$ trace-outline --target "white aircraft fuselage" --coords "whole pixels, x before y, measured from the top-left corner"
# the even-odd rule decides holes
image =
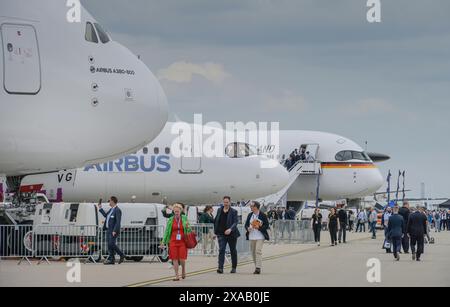
[[[274,155],[277,145],[259,144],[259,155],[249,152],[239,155],[229,154],[234,143],[226,144],[225,157],[174,157],[173,151],[176,146],[173,141],[178,137],[171,132],[172,124],[168,124],[159,137],[136,154],[111,162],[89,166],[81,169],[55,174],[38,175],[25,177],[22,183],[24,192],[43,191],[54,201],[91,202],[97,201],[99,197],[118,196],[123,202],[131,201],[135,195],[135,202],[179,201],[189,204],[198,204],[217,203],[225,195],[230,195],[235,200],[246,200],[263,197],[281,191],[289,180],[287,170],[278,163],[295,149],[305,145],[308,150],[314,151],[316,161],[321,163],[322,172],[320,176],[320,199],[325,200],[352,199],[372,194],[381,187],[383,180],[379,170],[358,145],[347,138],[327,133],[307,131],[280,131],[280,155]],[[317,182],[317,175],[301,175],[288,190],[288,201],[312,200],[316,198]],[[262,162],[267,162],[267,157],[277,160],[275,168],[262,168]],[[364,159],[341,159],[338,155],[346,152],[356,152],[355,156]],[[244,145],[245,151],[256,147]]]
[[[111,160],[135,151],[152,141],[160,132],[166,123],[168,115],[167,101],[159,82],[143,62],[127,49],[110,38],[87,11],[81,7],[81,22],[70,23],[67,18],[70,8],[66,6],[66,1],[54,0],[39,1],[17,0],[11,1],[1,0],[0,5],[0,175],[15,176],[76,168],[84,165]]]
[[[173,202],[182,202],[188,204],[205,204],[221,202],[223,196],[230,195],[235,201],[252,199],[278,192],[287,184],[289,176],[287,171],[276,161],[272,161],[274,166],[270,168],[262,168],[263,163],[267,163],[270,159],[264,156],[253,155],[241,158],[232,158],[227,156],[217,157],[187,157],[174,154],[174,142],[179,136],[172,133],[172,124],[168,123],[161,134],[151,143],[135,154],[129,155],[115,161],[94,165],[90,165],[85,168],[52,174],[31,175],[24,178],[22,182],[22,192],[45,192],[52,201],[59,202],[96,202],[100,198],[106,199],[112,195],[117,196],[121,202],[128,202],[133,201],[150,203]]]

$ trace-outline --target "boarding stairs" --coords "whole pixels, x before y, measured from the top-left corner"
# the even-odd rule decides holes
[[[317,176],[317,193],[319,193],[320,179],[322,172],[321,162],[316,160],[310,161],[301,160],[296,162],[293,166],[289,168],[289,180],[287,185],[280,191],[274,194],[265,197],[258,200],[262,205],[266,207],[275,206],[279,206],[286,207],[287,203],[287,195],[288,191],[296,181],[299,178],[303,176]],[[308,145],[302,145],[312,154],[313,158],[318,156],[319,144],[310,144]]]
[[[287,200],[287,193],[288,191],[300,176],[310,176],[314,175],[319,176],[322,174],[321,164],[318,162],[314,162],[298,161],[294,166],[290,168],[289,173],[289,180],[287,185],[283,189],[278,192],[256,200],[266,207],[272,206],[286,206]]]

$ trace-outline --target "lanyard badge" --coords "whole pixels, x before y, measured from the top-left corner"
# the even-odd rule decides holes
[[[177,241],[181,241],[181,235],[180,231],[181,227],[179,226],[181,226],[180,222],[181,224],[180,220],[182,219],[177,219],[178,228],[178,232],[176,238]]]

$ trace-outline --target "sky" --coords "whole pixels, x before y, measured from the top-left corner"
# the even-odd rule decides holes
[[[258,121],[280,122],[281,129],[326,131],[336,133],[352,139],[368,150],[388,154],[393,159],[379,165],[385,177],[390,168],[394,174],[394,189],[398,170],[406,170],[406,186],[413,191],[406,196],[421,197],[420,186],[423,181],[426,185],[426,197],[450,197],[450,189],[447,178],[450,173],[450,97],[450,0],[415,1],[411,0],[381,0],[381,23],[369,23],[365,17],[368,11],[365,0],[85,0],[82,5],[109,31],[113,39],[125,45],[145,62],[159,79],[168,97],[172,119],[193,121],[193,113],[202,113],[205,121]]]

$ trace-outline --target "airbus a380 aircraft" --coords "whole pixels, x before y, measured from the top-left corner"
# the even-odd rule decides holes
[[[81,22],[70,23],[67,18],[70,8],[66,6],[66,1],[56,0],[0,0],[0,175],[15,176],[76,168],[84,165],[111,160],[142,148],[158,135],[167,121],[168,109],[165,95],[158,81],[146,65],[127,49],[112,39],[86,10],[81,7]]]
[[[259,148],[237,140],[225,145],[225,158],[176,158],[171,155],[171,146],[176,136],[170,133],[172,125],[168,125],[157,139],[137,154],[112,162],[101,165],[89,166],[84,169],[57,174],[37,175],[24,178],[22,188],[24,192],[43,191],[51,198],[57,201],[96,201],[102,195],[106,196],[113,193],[125,201],[136,195],[137,202],[160,202],[165,199],[193,204],[215,203],[224,195],[230,194],[236,200],[246,200],[263,197],[281,191],[287,187],[289,180],[287,171],[279,164],[274,168],[261,168],[261,163],[265,156],[281,160],[283,155],[273,156],[277,145],[263,144]],[[280,153],[289,153],[302,146],[313,155],[318,162],[299,165],[305,168],[288,189],[288,201],[298,201],[316,199],[317,175],[320,179],[320,198],[324,200],[352,199],[372,194],[382,186],[383,179],[378,169],[360,147],[349,139],[328,133],[301,131],[280,131]]]
[[[249,145],[246,146],[246,154],[238,158],[231,154],[224,156],[225,147],[230,148],[224,145],[219,149],[223,156],[212,157],[196,156],[188,154],[180,156],[174,152],[178,146],[174,145],[179,137],[172,123],[168,123],[161,134],[156,140],[137,153],[133,154],[112,162],[88,166],[83,169],[61,172],[57,174],[45,174],[28,176],[23,179],[21,188],[22,192],[44,192],[53,202],[78,202],[82,201],[95,202],[101,197],[105,199],[115,194],[122,202],[132,201],[134,195],[136,202],[160,203],[165,202],[182,202],[188,204],[201,204],[216,203],[221,200],[224,195],[231,195],[235,201],[257,198],[280,191],[288,183],[289,177],[288,172],[278,162],[252,152]],[[192,150],[191,145],[181,144],[189,154]],[[187,125],[193,129],[199,129],[202,127]],[[194,144],[200,144],[197,138]]]

